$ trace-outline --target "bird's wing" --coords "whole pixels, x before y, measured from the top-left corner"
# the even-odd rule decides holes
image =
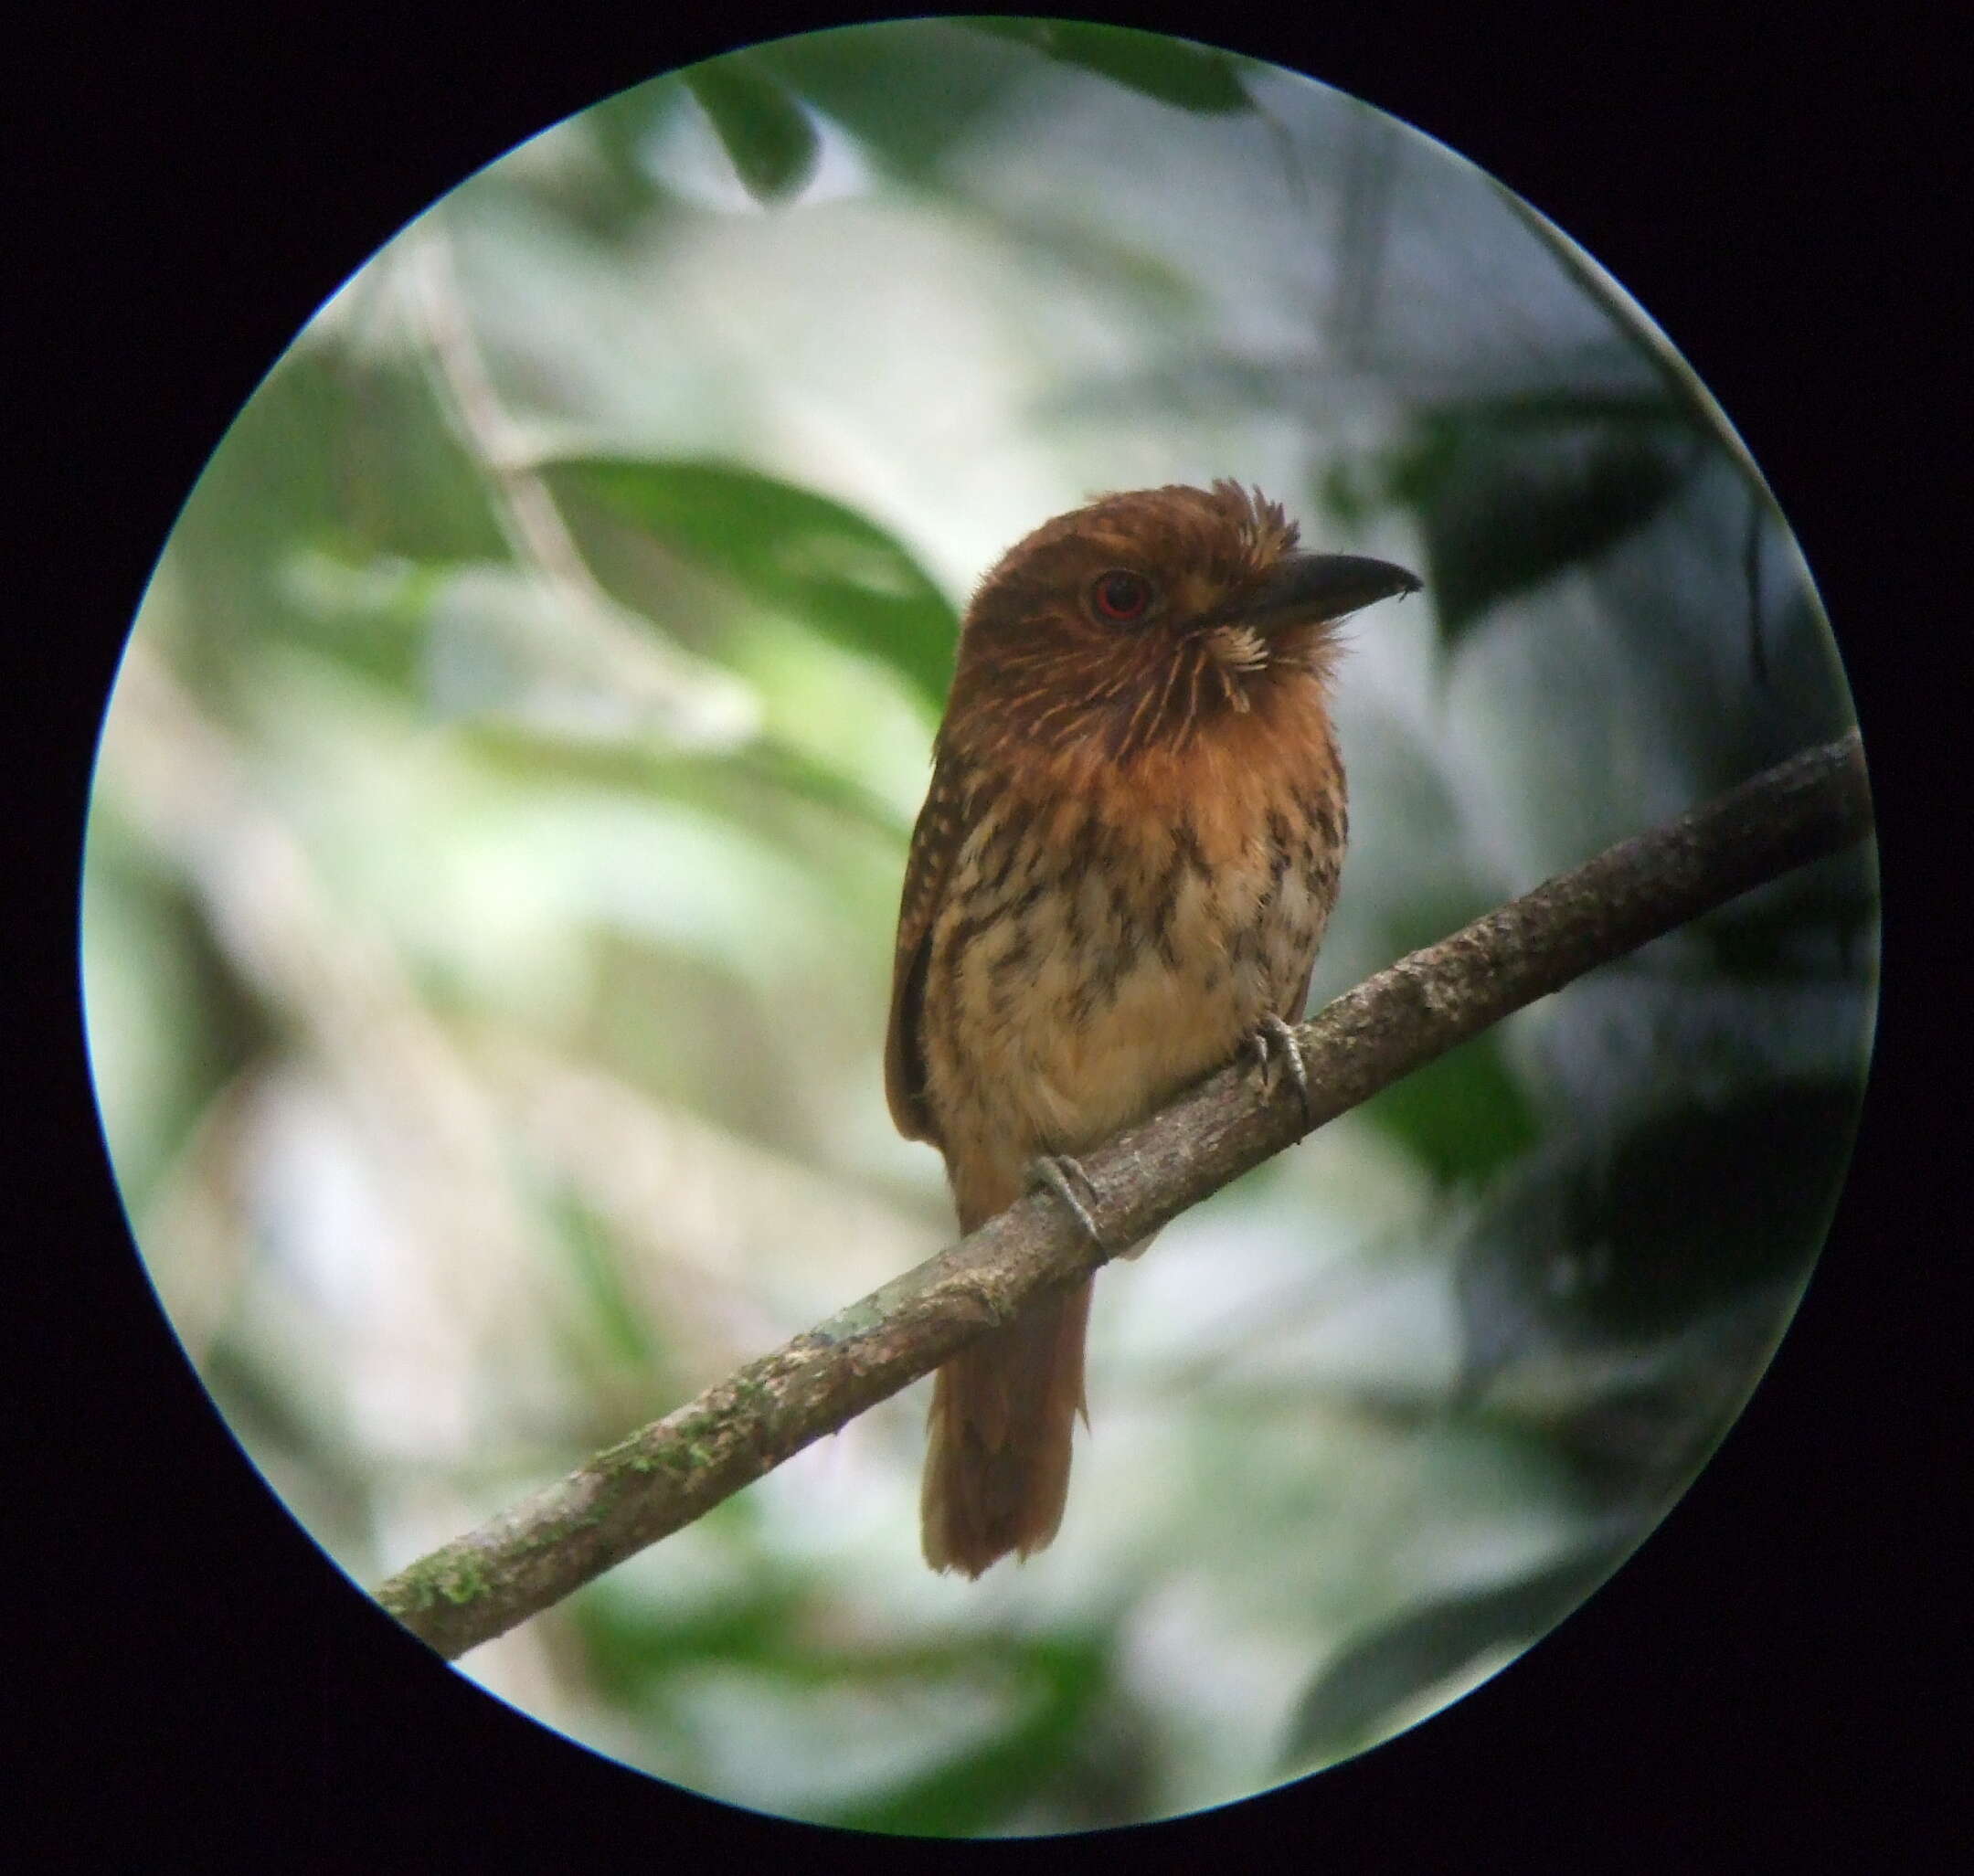
[[[925,1070],[918,1033],[926,971],[933,925],[962,835],[965,789],[960,766],[942,754],[936,761],[929,790],[913,831],[905,878],[895,957],[894,983],[885,1056],[886,1095],[895,1124],[906,1138],[940,1143],[925,1089]]]
[[[1306,1019],[1317,954],[1312,950],[1308,967],[1302,973],[1300,989],[1289,1004],[1279,1012],[1284,1021],[1292,1025],[1299,1025]]]

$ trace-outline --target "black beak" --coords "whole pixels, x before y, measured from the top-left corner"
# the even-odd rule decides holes
[[[1241,620],[1265,632],[1276,627],[1298,623],[1336,621],[1373,602],[1420,590],[1422,583],[1417,577],[1395,565],[1366,557],[1339,555],[1295,554],[1286,556],[1251,601],[1241,609]]]

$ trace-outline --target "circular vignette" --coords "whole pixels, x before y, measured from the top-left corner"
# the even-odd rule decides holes
[[[332,1558],[370,1585],[936,1249],[950,1234],[936,1156],[891,1134],[877,1065],[898,879],[964,597],[1009,542],[1097,490],[1236,476],[1284,502],[1310,543],[1417,567],[1425,598],[1353,626],[1336,709],[1353,782],[1353,851],[1313,990],[1318,1002],[1527,886],[1850,726],[1850,699],[1810,578],[1756,470],[1702,387],[1596,263],[1474,168],[1372,109],[1295,75],[1183,40],[1005,19],[900,23],[780,40],[624,92],[516,149],[407,228],[312,321],[241,413],[192,495],[138,617],[106,724],[87,855],[83,945],[92,1063],[121,1192],[174,1329],[249,1457]],[[522,1711],[654,1776],[778,1816],[940,1836],[1063,1831],[1176,1814],[1245,1796],[1369,1747],[1452,1701],[1560,1620],[1647,1535],[1739,1411],[1807,1281],[1849,1148],[1874,1003],[1875,877],[1858,850],[1799,872],[1509,1020],[1169,1227],[1153,1254],[1098,1284],[1087,1438],[1056,1544],[973,1585],[925,1572],[915,1536],[921,1396],[896,1399],[462,1664]]]

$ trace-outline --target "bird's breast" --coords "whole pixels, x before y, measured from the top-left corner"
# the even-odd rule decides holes
[[[1036,1151],[1081,1151],[1156,1108],[1182,1087],[1231,1058],[1266,1013],[1296,1013],[1335,893],[1345,833],[1342,773],[1325,724],[1296,747],[1300,761],[1242,762],[1240,750],[1219,747],[1194,763],[1111,774],[1098,767],[1045,788],[994,790],[965,833],[930,938],[923,1025],[928,1087],[958,1181],[967,1156],[991,1158],[1004,1182]]]

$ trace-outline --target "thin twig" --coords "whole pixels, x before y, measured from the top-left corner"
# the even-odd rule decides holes
[[[420,322],[456,430],[486,475],[494,496],[494,510],[515,561],[572,594],[601,606],[604,596],[549,491],[533,465],[496,390],[460,298],[451,244],[441,226],[430,226],[410,245],[409,273]]]
[[[1316,1097],[1311,1115],[1286,1086],[1265,1097],[1242,1069],[1226,1069],[1081,1161],[1094,1186],[1094,1214],[1106,1244],[1129,1245],[1320,1125],[1544,994],[1773,878],[1863,838],[1872,820],[1860,741],[1855,733],[1793,758],[1683,817],[1612,848],[1364,981],[1297,1030]],[[1009,1320],[1036,1293],[1078,1280],[1103,1260],[1057,1204],[1041,1194],[1024,1199],[971,1235],[388,1580],[376,1594],[384,1606],[449,1659],[494,1638],[704,1512],[806,1447],[939,1365],[971,1338]]]

